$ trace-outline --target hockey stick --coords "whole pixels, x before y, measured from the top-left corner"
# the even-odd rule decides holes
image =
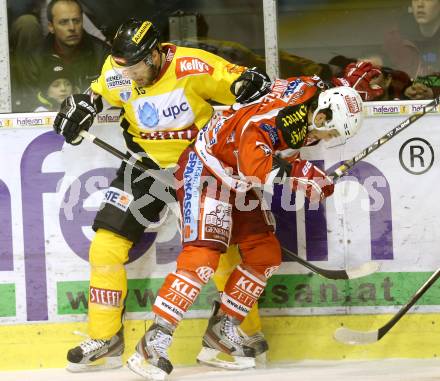
[[[399,133],[405,129],[427,113],[432,110],[438,105],[440,101],[440,97],[437,97],[423,107],[421,112],[411,115],[397,126],[373,143],[351,159],[345,161],[332,173],[328,176],[334,179],[339,178],[343,176],[358,162],[362,160]]]
[[[350,329],[345,327],[341,327],[336,330],[334,334],[335,339],[340,342],[353,345],[360,344],[367,344],[377,342],[390,331],[393,326],[397,323],[420,298],[436,281],[440,276],[440,267],[431,276],[416,292],[406,304],[384,325],[378,329],[373,331],[359,331]]]
[[[393,129],[373,143],[351,159],[345,161],[328,176],[336,179],[346,175],[349,170],[357,163],[366,157],[417,120],[437,106],[440,101],[440,97],[439,97],[422,107],[422,112],[413,114]],[[378,264],[374,262],[368,262],[357,269],[349,270],[328,270],[317,267],[310,263],[302,259],[294,253],[284,248],[282,248],[283,253],[314,272],[330,279],[354,279],[360,277],[365,276],[374,272],[378,269]],[[340,330],[344,330],[344,328],[340,328]]]
[[[127,154],[120,151],[111,145],[93,135],[87,131],[82,130],[80,134],[83,138],[89,141],[115,156],[121,159],[126,163],[150,175],[157,180],[170,187],[174,188],[175,186],[174,182],[169,178],[164,176],[157,170],[153,170],[147,167],[141,162],[135,158]],[[289,250],[284,248],[282,248],[284,254],[290,257],[302,265],[316,273],[330,279],[353,279],[367,275],[377,270],[377,264],[373,262],[369,262],[360,267],[360,268],[349,271],[341,270],[328,270],[320,268],[301,258]]]
[[[162,171],[149,168],[136,158],[120,151],[111,145],[85,130],[82,130],[79,134],[80,136],[96,145],[115,156],[123,160],[126,164],[130,165],[143,172],[145,172],[150,176],[157,180],[168,187],[175,188],[176,186],[173,179],[164,175]]]
[[[303,259],[296,254],[286,248],[282,247],[281,249],[283,254],[293,259],[300,264],[314,272],[328,279],[339,280],[354,279],[366,276],[373,273],[377,271],[379,267],[378,263],[373,261],[367,262],[357,268],[349,270],[337,270],[325,269],[318,267],[307,261]]]

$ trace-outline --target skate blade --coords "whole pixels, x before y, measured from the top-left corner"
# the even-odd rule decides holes
[[[127,367],[132,371],[141,377],[147,380],[156,381],[162,381],[166,379],[167,373],[161,369],[149,363],[139,354],[136,351],[127,361]]]
[[[212,348],[202,347],[202,348],[197,357],[197,361],[202,364],[219,368],[234,370],[240,370],[252,368],[256,366],[255,358],[251,357],[229,356],[231,359],[231,361],[224,360],[219,357],[224,354],[220,351]]]
[[[123,366],[122,360],[122,356],[114,356],[110,357],[105,357],[88,364],[74,363],[68,362],[68,365],[66,366],[66,370],[73,373],[89,372],[105,370],[114,369],[119,368]]]
[[[256,356],[255,360],[256,366],[256,368],[266,368],[267,364],[267,352],[264,352]]]

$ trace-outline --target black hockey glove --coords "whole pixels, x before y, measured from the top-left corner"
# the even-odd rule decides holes
[[[246,104],[254,101],[266,94],[270,91],[271,80],[266,73],[262,70],[256,67],[253,67],[248,69],[239,76],[232,84],[230,89],[232,93],[236,96],[236,101],[239,103]]]
[[[91,100],[90,95],[82,94],[75,94],[66,98],[62,103],[54,122],[54,129],[57,134],[63,135],[67,143],[74,145],[77,145],[81,143],[83,139],[79,134],[81,130],[88,130],[92,125],[97,112]]]

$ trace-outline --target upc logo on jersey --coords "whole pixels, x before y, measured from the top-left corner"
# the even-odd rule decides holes
[[[191,57],[181,57],[176,60],[176,77],[179,79],[188,75],[193,75],[208,74],[212,75],[214,68],[200,59]]]
[[[159,131],[179,131],[193,124],[195,117],[185,93],[184,89],[179,88],[159,95],[142,95],[130,101],[135,115],[137,125],[140,129],[144,128],[149,130],[153,129]]]
[[[353,97],[346,95],[344,98],[350,113],[355,114],[360,112],[361,111],[360,106],[357,101],[355,97]]]
[[[124,211],[124,212],[128,210],[130,204],[133,200],[134,199],[133,195],[130,194],[119,189],[114,187],[110,187],[105,194],[104,201],[104,202],[112,205],[119,209]]]
[[[149,102],[145,102],[142,106],[138,106],[138,108],[137,113],[140,121],[144,126],[152,128],[153,127],[157,126],[159,122],[159,115],[158,110],[154,104],[150,104]]]

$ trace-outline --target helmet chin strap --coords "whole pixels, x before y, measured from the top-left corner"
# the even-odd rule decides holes
[[[159,65],[156,66],[153,62],[152,59],[152,55],[149,57],[151,57],[151,61],[147,58],[144,59],[144,61],[148,67],[149,66],[154,72],[154,76],[155,75],[153,82],[156,79],[159,74],[164,62],[163,58],[164,54],[159,48],[156,48],[159,54],[160,60]]]

